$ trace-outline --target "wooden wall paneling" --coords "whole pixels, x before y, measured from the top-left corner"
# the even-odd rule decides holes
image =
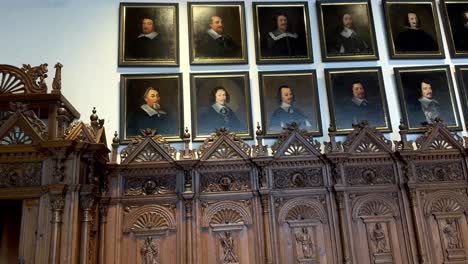
[[[31,199],[23,200],[23,204],[20,239],[19,250],[19,258],[26,263],[32,263],[35,261],[36,249],[37,244],[39,240],[38,240],[39,204],[39,199]]]

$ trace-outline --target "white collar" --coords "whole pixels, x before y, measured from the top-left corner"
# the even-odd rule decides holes
[[[146,104],[142,104],[140,108],[143,110],[150,116],[158,115],[159,118],[162,115],[167,115],[167,112],[161,109],[160,105],[159,104],[155,104],[155,108],[153,108]]]
[[[418,99],[421,104],[422,104],[426,107],[430,104],[432,103],[439,104],[437,100],[433,99],[431,99],[424,97],[422,97]]]
[[[358,106],[361,106],[364,102],[366,106],[368,104],[368,102],[366,99],[362,99],[355,97],[353,97],[352,100],[352,102]]]
[[[206,32],[214,39],[217,39],[222,37],[222,35],[221,35],[213,30],[214,29],[210,29]]]
[[[160,34],[154,31],[148,34],[143,34],[143,33],[138,36],[137,38],[140,38],[145,37],[151,39],[157,38],[156,37]]]
[[[216,103],[212,105],[212,108],[218,113],[220,113],[221,109],[225,108],[227,109],[229,108],[225,105],[223,105]]]
[[[292,113],[294,112],[291,104],[289,104],[282,102],[280,106],[285,112]]]
[[[414,28],[406,26],[405,27],[406,29],[419,30],[421,29],[418,27]]]
[[[278,30],[273,31],[275,32],[270,32],[268,33],[271,38],[275,41],[279,40],[285,37],[297,38],[298,36],[297,34],[293,33],[286,32],[282,32]]]
[[[346,38],[350,38],[351,36],[356,34],[354,30],[346,27],[345,26],[341,32],[340,31],[340,35],[341,35]]]

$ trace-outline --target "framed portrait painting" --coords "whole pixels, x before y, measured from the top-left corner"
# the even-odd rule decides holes
[[[353,124],[357,124],[366,119],[370,126],[375,127],[382,132],[392,132],[381,68],[379,67],[370,67],[368,68],[342,69],[325,69],[325,74],[330,115],[330,121],[335,127],[338,134],[346,134],[353,130]]]
[[[445,58],[445,55],[441,36],[436,8],[434,0],[417,0],[409,2],[402,0],[383,0],[384,11],[386,23],[389,52],[392,59],[414,59],[412,58],[424,59]]]
[[[310,34],[309,14],[307,2],[254,2],[253,5],[255,32],[256,56],[257,64],[290,63],[309,63],[313,62]]]
[[[464,57],[468,57],[468,0],[440,0],[441,7],[445,28],[447,42],[449,46],[451,57],[458,58]]]
[[[464,114],[465,120],[465,125],[468,126],[468,65],[456,65],[455,68],[457,83],[460,99],[460,100]]]
[[[320,36],[323,61],[370,60],[378,60],[379,57],[375,34],[371,5],[369,1],[352,0],[347,2],[331,0],[333,1],[317,1],[318,22],[320,31]]]
[[[192,134],[194,141],[201,141],[220,128],[226,128],[230,131],[246,139],[253,139],[253,133],[251,116],[249,76],[248,72],[236,72],[234,73],[207,73],[191,74],[191,95],[192,117]]]
[[[183,127],[182,79],[182,74],[123,74],[120,81],[121,85],[120,130],[121,142],[126,143],[130,142],[132,138],[141,134],[141,130],[148,128],[155,129],[157,133],[163,136],[169,141],[177,141],[182,139]]]
[[[320,106],[318,96],[317,83],[315,70],[302,71],[259,72],[260,91],[262,120],[262,126],[266,137],[276,137],[290,124],[294,122],[301,128],[305,130],[312,135],[321,136],[322,132],[320,112]]]
[[[245,15],[243,2],[188,2],[189,33],[190,59],[190,64],[247,64],[247,50],[245,28]]]
[[[118,61],[119,66],[178,66],[179,62],[178,17],[178,4],[148,3],[120,3],[120,10],[119,52]]]
[[[408,67],[394,68],[400,101],[400,106],[403,120],[405,124],[410,132],[423,132],[425,126],[434,122],[436,118],[442,119],[449,129],[456,130],[461,130],[458,107],[456,100],[449,66],[444,65],[440,66]]]

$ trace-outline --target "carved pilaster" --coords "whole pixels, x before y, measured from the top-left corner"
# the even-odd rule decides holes
[[[98,263],[106,263],[105,252],[105,240],[106,234],[105,229],[106,231],[107,218],[109,206],[108,202],[109,202],[108,198],[104,199],[106,200],[101,200],[100,204],[99,205],[99,219],[100,217],[99,226],[100,224],[99,233],[99,256]]]
[[[52,215],[51,221],[52,225],[51,230],[50,252],[49,259],[49,263],[56,264],[60,262],[60,248],[61,232],[62,216],[65,203],[65,197],[60,194],[58,195],[50,195],[50,204]]]
[[[351,250],[349,242],[349,236],[348,229],[346,221],[345,195],[343,192],[339,192],[335,195],[338,207],[338,213],[340,221],[340,230],[342,245],[343,258],[343,263],[348,264],[352,264],[352,259]]]
[[[186,228],[187,232],[186,237],[187,237],[186,244],[186,262],[187,264],[191,264],[192,262],[192,217],[193,201],[192,199],[188,199],[184,201],[184,202],[186,214]]]
[[[88,249],[90,245],[90,225],[93,220],[92,214],[92,210],[94,205],[94,201],[95,197],[91,194],[81,196],[80,201],[80,205],[82,212],[81,234],[80,257],[80,264],[86,264],[88,257],[89,253]]]
[[[268,195],[265,195],[261,197],[261,201],[263,212],[263,227],[264,237],[265,263],[268,264],[272,263],[272,247],[271,243],[270,220],[270,212],[269,208],[270,200]]]

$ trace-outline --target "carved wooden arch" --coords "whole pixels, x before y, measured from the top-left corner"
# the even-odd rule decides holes
[[[32,67],[28,65],[23,65],[23,68],[21,69],[11,65],[0,64],[0,94],[14,94],[45,93],[47,92],[47,88],[43,80],[43,79],[47,77],[46,73],[47,71],[47,64],[42,64],[36,67]],[[35,84],[35,79],[40,78],[39,82]]]
[[[145,135],[144,137],[140,136],[136,137],[128,146],[121,151],[121,164],[125,164],[147,162],[154,162],[163,161],[173,163],[176,156],[176,149],[169,144],[161,135],[156,135],[154,130],[148,129],[144,131]]]
[[[205,139],[203,143],[197,151],[199,159],[203,161],[208,160],[238,159],[247,160],[250,158],[251,151],[251,147],[246,143],[239,137],[234,133],[229,133],[228,129],[222,128],[217,130],[215,134],[212,134],[209,138]]]
[[[347,136],[345,141],[342,144],[344,152],[355,153],[393,153],[393,146],[391,141],[385,138],[383,134],[375,128],[369,126],[369,124],[365,121],[363,121],[359,124],[354,126],[354,130]]]
[[[295,198],[288,201],[282,206],[278,215],[278,223],[283,224],[290,220],[298,221],[303,220],[319,220],[324,223],[327,222],[327,217],[322,205],[318,201],[305,198]]]
[[[22,112],[16,112],[0,125],[0,144],[30,144],[42,142],[47,136],[46,125],[36,116],[30,116],[26,117]]]
[[[158,205],[146,205],[141,207],[130,213],[125,223],[124,232],[143,233],[153,233],[164,232],[168,230],[172,230],[176,229],[176,222],[172,212],[168,209]]]
[[[208,227],[212,224],[238,224],[251,225],[253,222],[251,215],[246,209],[245,207],[238,203],[231,201],[224,201],[213,204],[207,209],[203,216],[202,221],[202,227]]]
[[[424,215],[428,216],[434,213],[468,213],[468,199],[467,197],[452,191],[442,190],[443,191],[438,191],[429,195],[424,205]]]
[[[446,150],[457,149],[464,153],[464,142],[463,138],[451,132],[441,120],[437,120],[432,124],[428,125],[426,130],[424,134],[416,139],[416,146],[418,150]]]
[[[361,197],[357,198],[353,208],[352,215],[353,219],[356,219],[364,217],[394,217],[400,215],[397,206],[393,203],[389,201],[389,198],[379,194],[368,194]]]
[[[321,154],[320,144],[317,140],[313,140],[306,135],[307,131],[301,131],[295,126],[289,126],[287,131],[279,137],[278,141],[272,146],[273,153],[275,158],[283,157],[298,156],[314,156],[318,157],[322,155]]]

